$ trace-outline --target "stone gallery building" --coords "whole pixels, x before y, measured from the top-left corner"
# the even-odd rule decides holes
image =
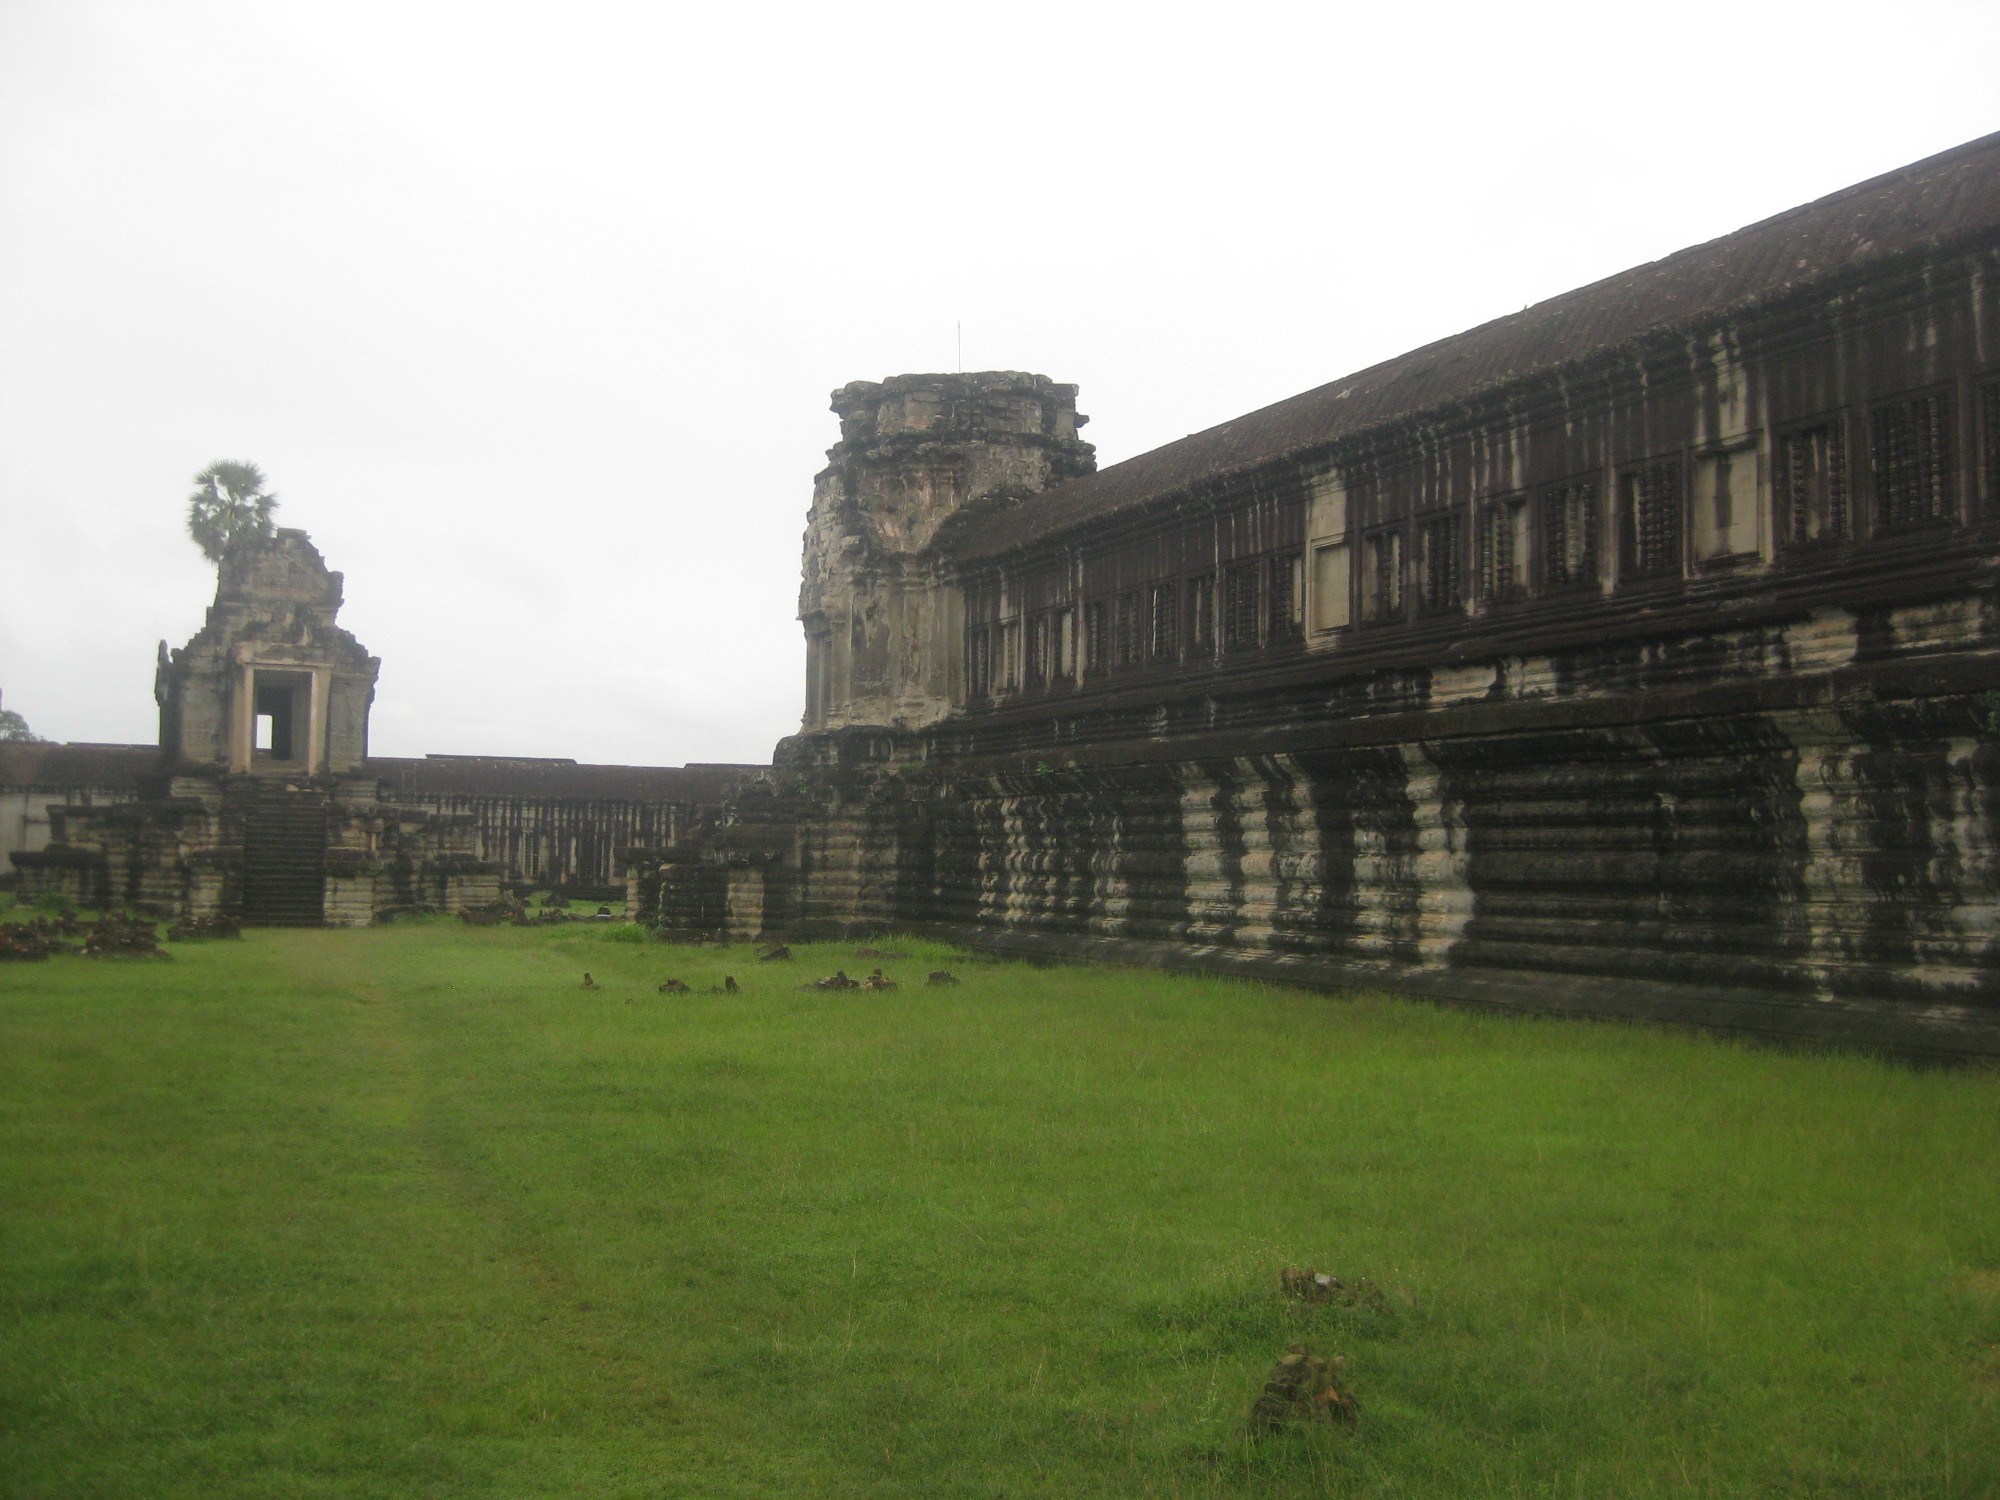
[[[1471,1000],[1650,1016],[1924,1047],[2000,1050],[2000,597],[2000,136],[1993,136],[1421,349],[1097,472],[1071,387],[1012,373],[904,376],[836,392],[840,437],[815,485],[800,602],[808,649],[804,733],[780,746],[774,789],[737,799],[706,854],[683,846],[650,897],[667,920],[797,929],[917,925],[986,944],[1215,966]]]
[[[894,925],[990,946],[1209,967],[1501,1005],[1653,1017],[1926,1051],[2000,1051],[2000,134],[1444,340],[1099,471],[1070,386],[1017,372],[901,376],[836,392],[840,434],[814,487],[800,592],[807,661],[804,724],[767,769],[694,770],[671,814],[594,837],[619,853],[633,914],[680,933],[831,933]],[[333,622],[302,535],[284,533],[270,561],[318,602],[288,614],[258,575],[225,579],[209,629],[163,669],[167,799],[70,814],[35,872],[92,854],[112,888],[150,858],[114,852],[185,827],[178,900],[259,902],[253,813],[279,782],[327,799],[325,913],[483,897],[502,872],[458,808],[423,803],[453,769],[369,776],[362,737],[373,664]],[[290,727],[264,751],[246,726],[256,715]]]

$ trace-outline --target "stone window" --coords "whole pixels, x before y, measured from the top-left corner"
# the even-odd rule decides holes
[[[1178,633],[1179,613],[1176,607],[1177,586],[1172,582],[1155,584],[1151,589],[1150,608],[1151,655],[1154,660],[1163,661],[1175,659],[1179,651]]]
[[[1489,499],[1481,504],[1478,521],[1479,589],[1481,599],[1488,604],[1498,604],[1525,597],[1530,590],[1529,567],[1531,552],[1529,537],[1529,508],[1526,496],[1517,495]]]
[[[1046,613],[1038,613],[1029,621],[1026,639],[1025,680],[1029,686],[1041,685],[1049,675],[1050,616]]]
[[[1269,610],[1269,639],[1275,641],[1297,637],[1302,633],[1305,607],[1303,553],[1293,552],[1276,555],[1270,562],[1267,598]]]
[[[1425,518],[1418,526],[1418,608],[1425,613],[1440,613],[1463,609],[1464,602],[1463,517],[1455,512]]]
[[[995,670],[996,685],[1002,689],[1017,689],[1021,683],[1021,636],[1020,621],[1006,621],[998,628]]]
[[[1242,650],[1255,648],[1259,644],[1258,633],[1257,585],[1259,568],[1255,562],[1241,562],[1229,567],[1224,577],[1223,626],[1223,644],[1225,650]]]
[[[1191,651],[1199,655],[1212,655],[1215,647],[1216,625],[1215,596],[1215,574],[1207,573],[1191,578],[1187,586],[1188,618],[1188,633]]]
[[[1115,664],[1120,667],[1134,666],[1140,658],[1140,594],[1134,590],[1118,594],[1116,602]]]
[[[1761,551],[1758,520],[1757,452],[1754,445],[1742,444],[1724,451],[1704,454],[1693,461],[1691,474],[1690,527],[1693,556],[1704,564],[1725,564],[1755,559]]]
[[[1774,469],[1775,508],[1788,545],[1798,546],[1852,537],[1846,422],[1843,416],[1835,416],[1826,421],[1783,434],[1778,441]]]
[[[1596,481],[1581,480],[1544,487],[1537,498],[1541,525],[1545,589],[1556,590],[1596,585],[1598,578],[1598,501]]]
[[[1955,511],[1955,466],[1950,393],[1936,391],[1877,408],[1871,415],[1871,457],[1879,530],[1897,531],[1950,521]]]
[[[1316,544],[1313,550],[1314,631],[1325,632],[1347,627],[1352,620],[1351,591],[1352,547],[1345,540]]]
[[[1619,475],[1620,523],[1620,578],[1643,579],[1677,577],[1682,573],[1681,470],[1679,460],[1662,460],[1627,470]]]
[[[1084,608],[1084,670],[1095,673],[1105,671],[1109,665],[1106,605],[1103,599],[1087,602]]]
[[[1077,674],[1075,612],[1073,608],[1063,608],[1055,613],[1052,628],[1052,655],[1050,673],[1051,680],[1073,680]]]
[[[1380,623],[1399,619],[1403,616],[1403,538],[1400,526],[1370,532],[1363,539],[1362,610],[1364,621]]]
[[[967,675],[969,695],[974,698],[986,698],[992,690],[992,666],[990,633],[987,627],[982,626],[969,629],[967,648]]]

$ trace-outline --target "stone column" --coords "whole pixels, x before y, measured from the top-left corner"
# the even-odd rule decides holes
[[[249,662],[239,663],[235,697],[230,707],[229,730],[229,767],[232,772],[247,772],[254,763],[255,706],[254,685],[255,669]]]
[[[311,672],[307,737],[306,768],[308,776],[316,776],[325,768],[328,733],[328,705],[330,690],[330,668],[316,668]]]

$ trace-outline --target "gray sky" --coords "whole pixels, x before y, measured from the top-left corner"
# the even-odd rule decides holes
[[[153,643],[198,629],[214,576],[183,531],[189,480],[214,458],[255,461],[348,585],[343,622],[384,662],[372,731],[376,753],[492,752],[640,763],[760,759],[798,723],[804,658],[795,613],[799,546],[812,477],[837,434],[826,394],[848,380],[954,367],[960,322],[965,368],[1027,369],[1077,383],[1104,464],[2000,127],[2000,7],[1990,3],[1577,5],[707,5],[7,0],[0,4],[0,693],[52,739],[151,741]]]

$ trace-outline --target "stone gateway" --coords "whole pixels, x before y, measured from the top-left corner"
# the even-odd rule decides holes
[[[380,665],[337,620],[343,584],[301,530],[282,530],[225,554],[205,626],[180,651],[159,647],[160,745],[155,762],[135,779],[136,797],[107,806],[51,806],[51,836],[43,849],[14,853],[26,893],[58,892],[89,905],[128,904],[185,918],[226,915],[257,924],[362,926],[386,914],[421,907],[456,911],[497,900],[502,870],[475,851],[470,820],[389,802],[367,762],[367,723]]]

